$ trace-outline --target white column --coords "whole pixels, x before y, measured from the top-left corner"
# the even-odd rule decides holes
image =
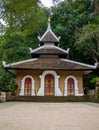
[[[18,95],[23,96],[24,96],[24,81],[22,79],[21,84],[20,94]]]
[[[62,93],[59,87],[59,78],[61,77],[56,75],[55,78],[55,96],[62,96]]]
[[[79,93],[78,86],[78,81],[76,79],[75,84],[75,96],[83,96],[83,93]]]
[[[34,85],[34,80],[32,78],[32,89],[31,96],[35,96]]]
[[[78,91],[78,82],[79,81],[75,80],[75,96],[78,96],[79,92]]]
[[[40,75],[40,86],[39,90],[37,94],[37,96],[44,96],[44,76],[42,75]]]
[[[79,93],[78,86],[78,81],[76,81],[75,84],[75,96],[83,96],[84,94],[83,93]]]
[[[64,96],[68,96],[67,84],[67,81],[65,79],[65,87],[64,92]]]

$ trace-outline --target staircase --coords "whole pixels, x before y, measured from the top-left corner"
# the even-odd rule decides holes
[[[65,96],[67,97],[63,96],[18,96],[14,98],[13,97],[13,101],[17,101],[28,102],[94,102],[95,98],[95,96]]]

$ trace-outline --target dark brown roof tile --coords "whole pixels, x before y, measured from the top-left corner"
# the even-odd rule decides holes
[[[40,42],[58,42],[57,36],[56,38],[51,31],[49,31],[43,36],[45,37],[42,37]]]
[[[96,68],[90,66],[77,63],[74,62],[74,63],[70,61],[66,61],[59,59],[54,60],[56,59],[39,59],[37,60],[29,61],[28,63],[28,61],[24,63],[21,63],[19,64],[6,67],[4,68],[17,69],[49,69],[53,70],[51,69],[58,70],[56,69],[67,70],[91,70]]]

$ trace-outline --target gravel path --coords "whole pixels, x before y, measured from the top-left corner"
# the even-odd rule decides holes
[[[93,103],[42,103],[24,102],[7,102],[3,103],[0,103],[0,130],[99,130],[99,104]]]

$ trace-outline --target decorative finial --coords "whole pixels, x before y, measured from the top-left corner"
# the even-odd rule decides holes
[[[50,16],[48,19],[48,22],[50,22]]]
[[[46,29],[51,30],[50,20],[51,22],[50,18],[49,16],[48,21],[48,28]]]

